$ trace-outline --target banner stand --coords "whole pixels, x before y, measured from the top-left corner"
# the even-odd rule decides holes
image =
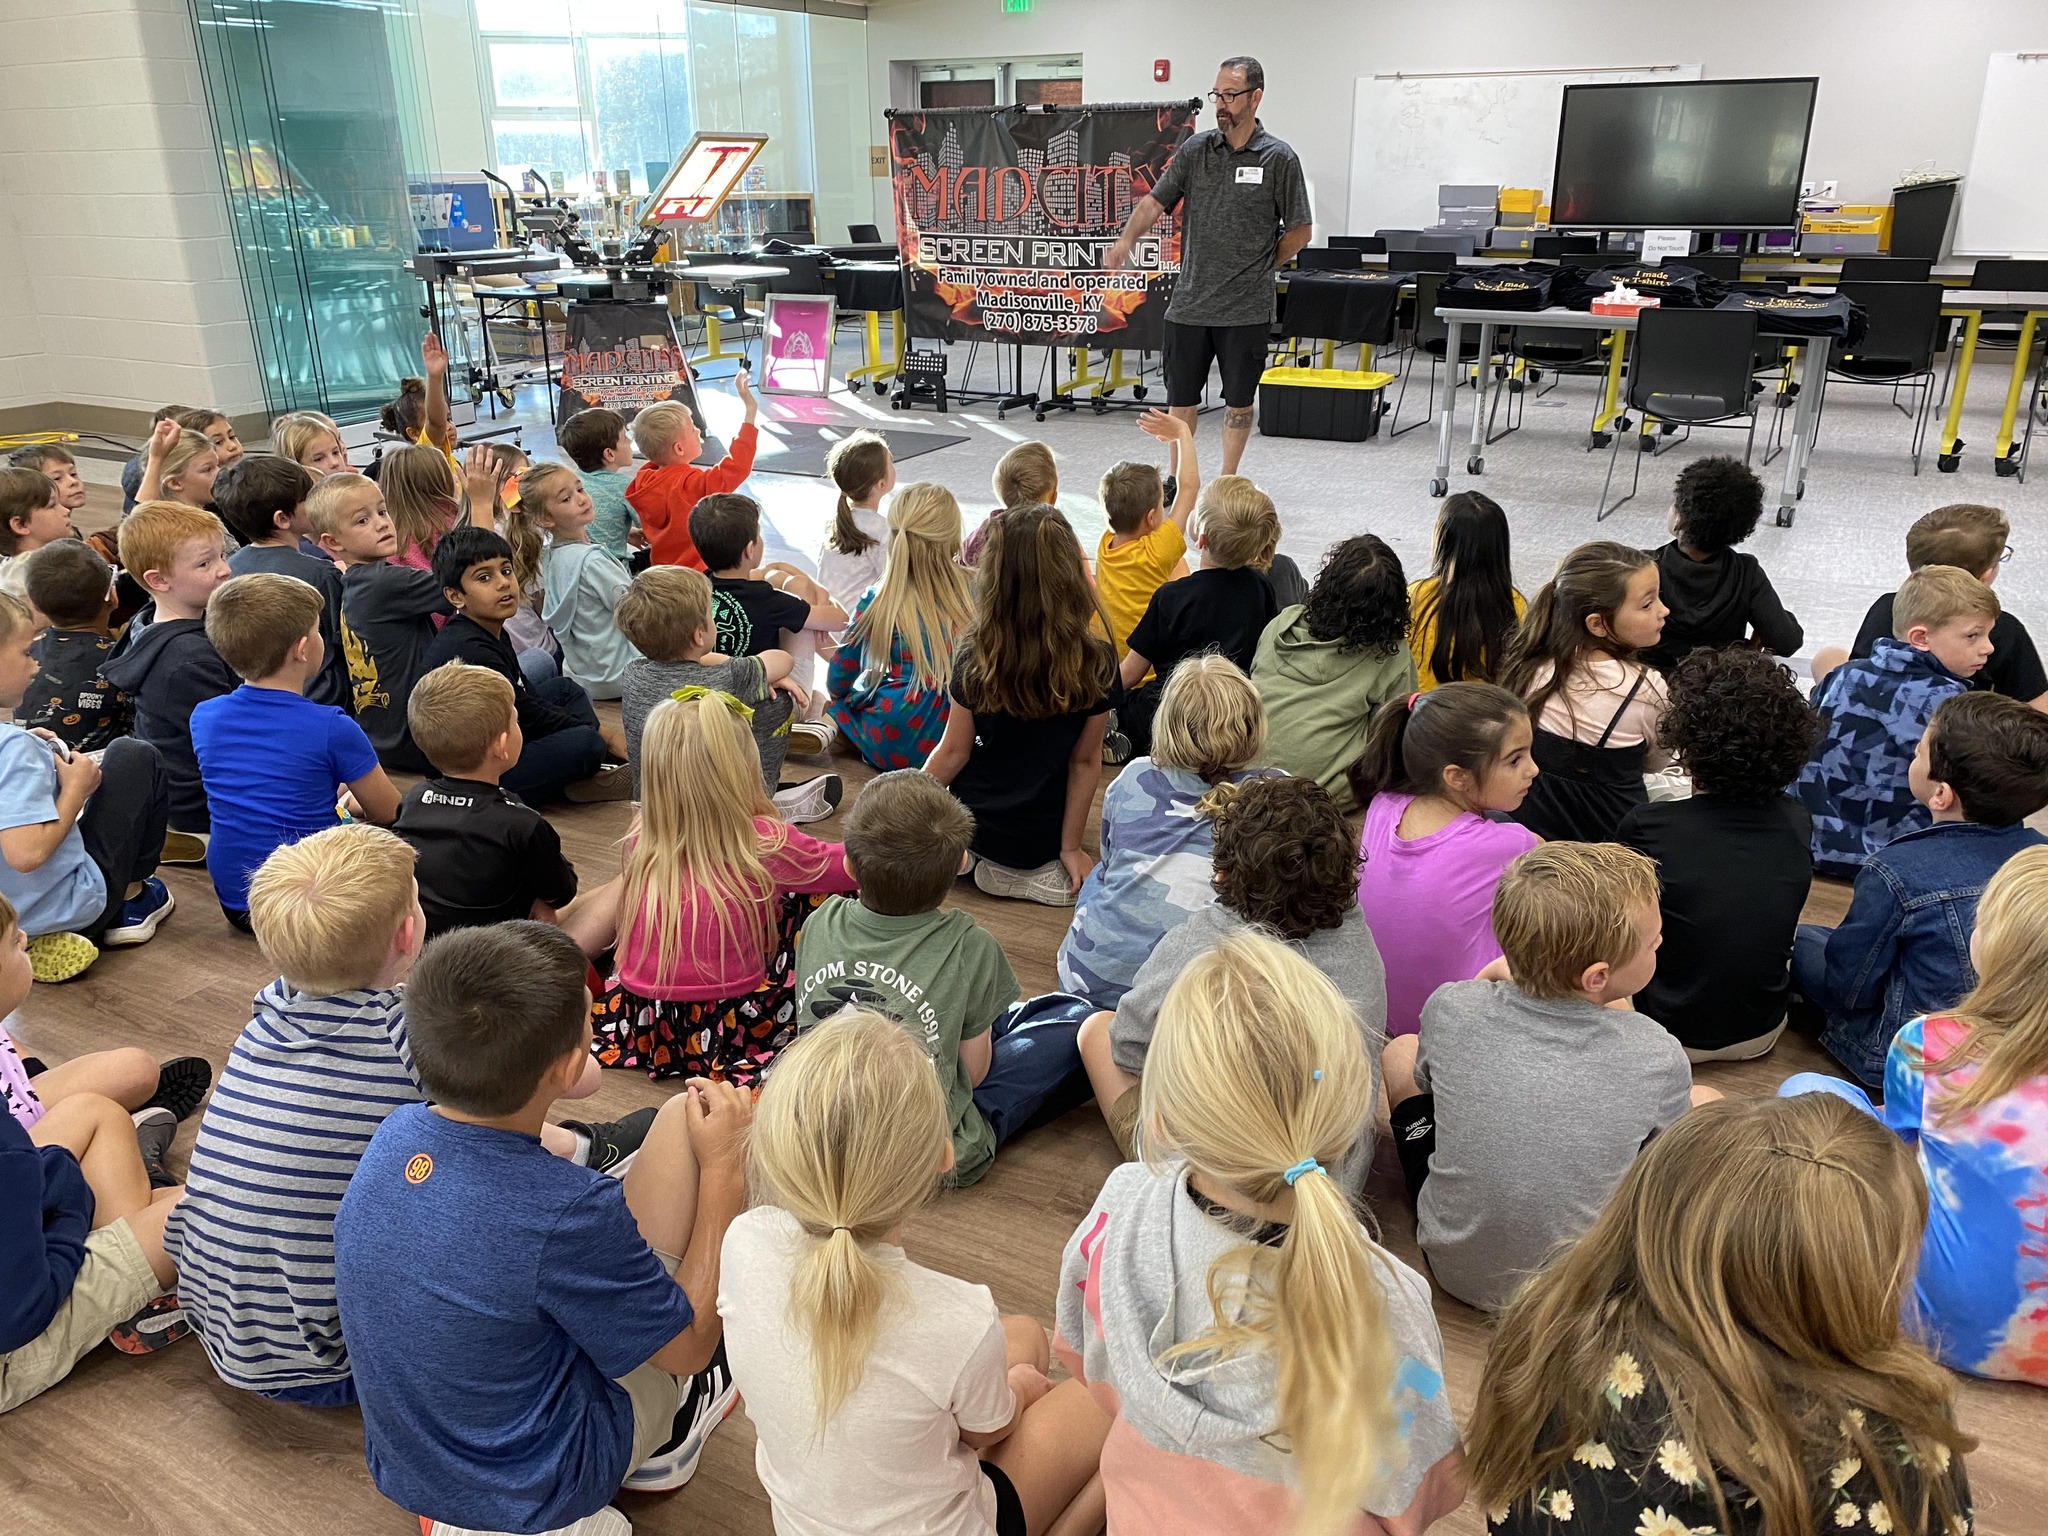
[[[677,400],[688,408],[701,434],[709,435],[691,380],[683,348],[676,337],[666,303],[602,301],[571,302],[565,310],[565,336],[556,419],[557,430],[577,411],[600,406],[616,411],[629,422],[643,408],[662,401]]]

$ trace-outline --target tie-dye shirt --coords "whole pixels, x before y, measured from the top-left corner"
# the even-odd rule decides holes
[[[1967,1026],[1948,1016],[1913,1019],[1895,1037],[1886,1062],[1883,1119],[1915,1149],[1929,1191],[1929,1212],[1916,1283],[1921,1328],[1944,1364],[1972,1374],[2048,1386],[2048,1075],[2035,1076],[1983,1105],[1942,1122],[1942,1101],[1964,1089],[1979,1068],[1973,1063],[1931,1078],[1921,1063],[1930,1054],[1938,1065],[1964,1038]]]

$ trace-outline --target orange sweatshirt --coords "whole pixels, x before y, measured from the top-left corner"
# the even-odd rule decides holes
[[[643,464],[626,487],[625,498],[638,515],[649,543],[652,563],[706,569],[688,532],[688,513],[704,496],[737,490],[752,471],[757,441],[756,425],[747,422],[737,431],[724,459],[712,466]]]

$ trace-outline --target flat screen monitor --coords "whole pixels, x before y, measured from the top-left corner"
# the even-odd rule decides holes
[[[1563,95],[1551,210],[1553,226],[1605,229],[1672,228],[1701,230],[1790,228],[1798,223],[1801,182],[1818,78],[1798,78],[1568,85]]]

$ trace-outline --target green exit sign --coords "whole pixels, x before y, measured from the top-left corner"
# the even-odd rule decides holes
[[[1020,13],[1029,12],[1031,8],[1031,0],[1003,0],[1003,8],[1006,13]]]

